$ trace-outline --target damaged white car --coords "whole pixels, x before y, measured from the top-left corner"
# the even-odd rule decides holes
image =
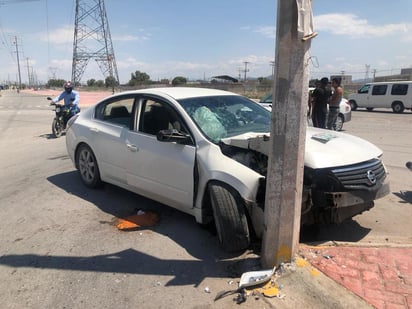
[[[194,216],[199,223],[206,224],[214,220],[219,240],[223,248],[228,251],[238,251],[249,247],[252,233],[262,237],[268,155],[266,151],[270,133],[271,114],[266,109],[245,97],[229,92],[211,89],[175,87],[137,90],[113,95],[69,120],[66,138],[67,150],[84,184],[89,187],[99,186],[104,181],[140,194]],[[382,151],[371,143],[348,134],[312,128],[307,129],[301,224],[339,223],[373,207],[374,201],[390,192],[385,168],[381,160]]]

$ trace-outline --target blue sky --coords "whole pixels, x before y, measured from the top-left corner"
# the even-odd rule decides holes
[[[190,79],[208,79],[216,75],[244,76],[244,62],[248,62],[248,77],[271,76],[271,61],[274,60],[277,6],[277,0],[175,0],[104,0],[121,83],[127,82],[134,71],[145,72],[154,80],[184,76]],[[335,1],[313,0],[314,26],[319,35],[312,40],[310,55],[318,60],[310,66],[311,79],[343,72],[353,75],[354,79],[365,79],[369,67],[369,78],[375,70],[376,76],[399,73],[400,69],[412,67],[412,0],[355,0]],[[71,78],[75,0],[2,0],[0,4],[0,81],[17,81],[16,41],[18,46],[22,82],[28,82],[28,66],[38,80],[44,82],[53,77],[65,79]],[[91,60],[82,77],[82,83],[91,78],[104,79],[96,64]],[[82,0],[82,3],[95,3],[91,0]]]

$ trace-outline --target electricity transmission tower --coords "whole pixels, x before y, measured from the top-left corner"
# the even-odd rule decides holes
[[[115,57],[104,2],[104,0],[76,0],[75,24],[73,48],[72,79],[73,84],[79,83],[90,59],[94,59],[97,63],[105,79],[110,76],[118,86],[119,80]]]

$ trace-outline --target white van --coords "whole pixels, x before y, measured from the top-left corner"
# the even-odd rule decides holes
[[[366,108],[369,112],[375,108],[392,108],[394,113],[401,113],[406,109],[412,109],[412,81],[396,81],[394,82],[384,82],[368,83],[364,85],[355,93],[349,95],[349,100],[352,110],[356,110],[358,108]]]

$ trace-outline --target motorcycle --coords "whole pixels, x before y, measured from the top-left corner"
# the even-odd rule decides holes
[[[52,122],[52,129],[53,135],[57,138],[59,137],[65,132],[69,114],[70,112],[70,108],[65,106],[66,105],[62,104],[51,102],[50,105],[54,107],[53,111],[55,111],[55,116]],[[47,100],[52,100],[52,98],[47,96]]]

